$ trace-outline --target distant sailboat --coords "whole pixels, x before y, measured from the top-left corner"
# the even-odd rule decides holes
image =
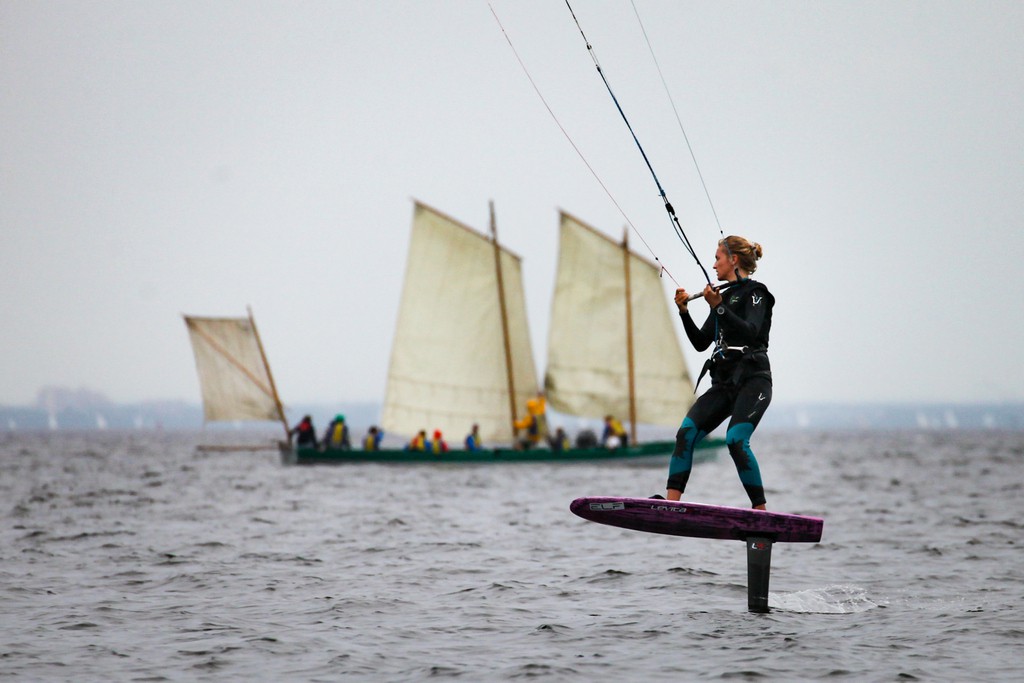
[[[389,368],[382,423],[388,433],[410,436],[422,430],[442,430],[455,443],[476,423],[485,443],[512,444],[518,409],[538,393],[536,370],[529,336],[520,258],[498,244],[492,207],[490,238],[419,202],[414,205],[413,228],[403,294]],[[280,420],[287,434],[288,426],[251,312],[247,318],[219,318],[184,316],[195,356],[206,421]],[[389,448],[377,450],[319,449],[280,442],[284,462],[302,464],[364,462],[416,463],[582,462],[664,456],[667,443],[633,444],[619,449],[589,448],[515,450],[504,446],[476,451],[454,448],[444,453],[420,452]],[[198,447],[202,450],[253,450],[261,447]]]
[[[492,204],[490,238],[430,207],[416,201],[403,290],[389,366],[381,424],[387,432],[411,436],[422,430],[437,430],[460,439],[476,423],[485,442],[512,443],[517,409],[538,393],[536,370],[529,335],[520,257],[498,244]]]
[[[561,211],[558,267],[549,334],[545,392],[553,409],[572,415],[600,419],[609,414],[632,424],[632,442],[636,441],[636,424],[678,427],[694,399],[694,389],[674,327],[675,322],[667,304],[658,266],[629,250],[627,238],[618,243],[571,215]]]
[[[389,367],[382,421],[385,432],[407,437],[438,428],[454,442],[477,423],[485,443],[513,444],[518,410],[537,394],[538,386],[528,327],[520,257],[498,245],[493,208],[490,238],[424,204],[416,202],[404,285]],[[560,373],[557,363],[549,376],[560,408],[568,413],[602,417],[608,412],[627,414],[630,392],[626,386],[626,328],[625,307],[601,260],[590,261],[587,277],[601,293],[617,297],[620,316],[613,322],[592,304],[585,309],[591,316],[575,331],[563,328],[552,337],[557,356],[570,359],[575,345],[585,361],[578,376]],[[642,274],[635,277],[632,303],[642,335],[668,339],[637,341],[634,381],[643,397],[634,396],[635,414],[651,424],[679,425],[693,392],[657,277],[650,264],[632,255],[626,261]],[[674,440],[640,444],[634,440],[627,448],[513,449],[505,445],[479,452],[453,449],[443,453],[409,451],[404,449],[360,450],[291,448],[285,459],[300,464],[356,462],[571,462],[663,456],[672,450]],[[706,440],[701,460],[713,456],[709,450],[722,444],[717,440]],[[577,412],[572,400],[581,395],[585,406]],[[583,381],[582,390],[561,383]],[[625,252],[619,250],[617,265],[622,269]],[[556,297],[559,306],[572,305],[567,299]],[[590,341],[601,336],[601,346]]]
[[[202,393],[205,421],[281,421],[287,439],[288,425],[250,309],[248,317],[226,318],[183,316],[190,336]],[[256,447],[244,446],[237,449],[248,450]]]
[[[47,423],[49,431],[56,431],[59,427],[56,413],[56,409],[54,395],[52,391],[47,391],[46,393],[45,400],[47,412]]]

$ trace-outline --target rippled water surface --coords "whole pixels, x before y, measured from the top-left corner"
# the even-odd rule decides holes
[[[950,432],[866,434],[765,433],[755,441],[771,509],[825,517],[821,544],[776,544],[773,555],[769,615],[747,613],[744,544],[644,534],[588,523],[568,512],[569,501],[583,495],[647,496],[663,487],[666,464],[284,467],[272,452],[203,453],[194,448],[209,436],[171,433],[16,434],[0,436],[0,559],[0,676],[31,680],[407,680],[436,679],[657,680],[1019,680],[1024,596],[1021,531],[1024,526],[1024,433]],[[744,494],[726,453],[696,467],[687,498],[712,504],[745,505]]]

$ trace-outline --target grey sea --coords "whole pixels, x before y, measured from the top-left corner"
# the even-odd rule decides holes
[[[37,681],[369,680],[705,680],[998,681],[1024,678],[1024,545],[1024,432],[931,430],[877,433],[770,432],[754,437],[771,509],[825,518],[821,544],[777,544],[773,554],[769,615],[747,612],[745,549],[743,543],[651,535],[589,523],[570,514],[569,502],[583,495],[649,496],[663,488],[666,464],[286,467],[273,452],[199,452],[195,445],[228,435],[179,432],[10,433],[0,436],[0,534],[0,678]],[[731,461],[724,451],[716,461],[696,465],[687,498],[722,505],[747,505]]]

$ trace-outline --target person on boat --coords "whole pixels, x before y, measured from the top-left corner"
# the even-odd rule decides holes
[[[628,445],[628,435],[621,422],[611,415],[606,415],[604,419],[604,428],[602,436],[602,442],[606,448],[615,448]]]
[[[482,438],[479,431],[479,424],[473,424],[471,431],[466,437],[464,442],[466,451],[476,452],[483,450]]]
[[[598,444],[596,433],[590,429],[583,429],[577,435],[575,441],[575,447],[578,449],[587,449],[596,448]]]
[[[406,450],[424,452],[431,449],[431,445],[427,438],[425,430],[420,430],[416,436],[406,445]]]
[[[772,399],[772,380],[767,352],[774,299],[764,284],[749,279],[763,253],[762,246],[735,235],[719,240],[714,266],[718,280],[730,284],[727,290],[720,292],[709,284],[703,289],[703,297],[712,311],[699,329],[688,313],[686,289],[677,289],[674,298],[688,338],[698,352],[714,344],[712,356],[705,364],[697,381],[698,386],[705,373],[710,372],[712,386],[695,401],[682,422],[670,462],[666,496],[670,500],[679,500],[686,487],[692,466],[694,449],[705,436],[729,418],[726,439],[728,449],[753,508],[765,510],[766,500],[759,466],[750,445],[750,439]]]
[[[323,443],[325,448],[331,449],[350,450],[351,446],[348,427],[345,422],[345,416],[338,413],[328,426],[323,437]]]
[[[315,430],[310,415],[305,415],[298,424],[289,431],[289,438],[294,437],[296,446],[301,447],[309,447],[318,448],[319,444],[317,440]]]
[[[383,430],[382,430],[375,426],[371,426],[363,441],[363,449],[366,451],[379,451],[382,438],[383,438]]]
[[[555,434],[548,439],[550,447],[553,452],[565,452],[571,449],[571,443],[566,431],[561,427],[557,427]]]
[[[435,430],[433,434],[433,439],[431,443],[431,449],[433,453],[438,454],[444,453],[448,451],[448,447],[440,430]]]
[[[547,437],[546,399],[542,392],[538,392],[537,396],[526,401],[527,413],[522,419],[515,421],[514,426],[523,435],[519,442],[521,448],[526,449],[536,446]]]

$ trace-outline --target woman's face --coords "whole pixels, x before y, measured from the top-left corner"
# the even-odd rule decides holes
[[[735,256],[731,260],[728,253],[723,245],[719,245],[716,251],[715,258],[714,267],[718,280],[723,281],[729,280],[731,275],[735,272]]]

